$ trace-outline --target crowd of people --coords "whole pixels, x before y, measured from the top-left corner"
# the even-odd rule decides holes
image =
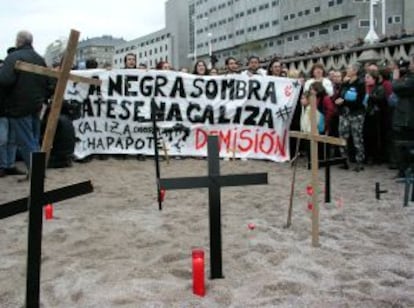
[[[209,69],[207,64],[202,60],[197,60],[192,70],[183,67],[178,71],[199,75],[240,74],[248,76],[259,75],[298,79],[302,86],[302,92],[292,122],[292,128],[310,132],[310,103],[312,97],[316,97],[318,130],[322,134],[342,137],[348,141],[348,146],[338,148],[337,154],[345,158],[344,169],[350,169],[350,163],[355,163],[353,170],[360,173],[367,164],[388,164],[390,168],[398,169],[398,176],[403,176],[410,164],[410,157],[414,144],[414,55],[410,55],[410,62],[401,61],[382,68],[374,63],[368,63],[363,67],[357,63],[352,63],[343,71],[332,70],[327,72],[322,64],[315,63],[308,76],[296,70],[288,70],[280,58],[275,58],[270,61],[267,68],[263,68],[259,56],[248,57],[247,69],[241,70],[239,60],[231,56],[225,60],[225,69],[220,71],[213,67]],[[50,97],[52,88],[49,78],[43,76],[15,71],[14,66],[17,60],[46,66],[43,58],[36,53],[32,46],[33,37],[28,31],[20,31],[17,36],[15,50],[11,50],[0,70],[0,177],[25,173],[16,168],[15,161],[17,147],[28,170],[30,167],[30,153],[39,150],[40,131],[39,112],[42,105]],[[148,69],[145,65],[139,64],[135,53],[128,53],[124,59],[124,69]],[[172,66],[166,61],[160,61],[154,69],[163,70],[171,70]],[[90,59],[85,65],[89,69],[98,67],[96,61]]]
[[[267,57],[262,60],[262,63],[268,63],[271,59],[276,58],[287,60],[298,57],[317,55],[338,51],[344,51],[349,50],[355,48],[362,47],[370,43],[365,42],[363,38],[359,38],[354,41],[341,42],[334,44],[325,43],[321,45],[317,46],[313,46],[308,49],[297,50],[291,54],[286,54],[284,55],[276,53]],[[381,35],[378,40],[378,43],[383,43],[387,42],[400,40],[407,39],[414,37],[414,32],[409,32],[404,29],[402,29],[401,33],[396,33],[389,35]]]

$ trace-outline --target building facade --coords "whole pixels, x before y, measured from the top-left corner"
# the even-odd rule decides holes
[[[138,64],[141,63],[146,65],[150,68],[156,67],[157,63],[164,61],[168,61],[176,68],[188,65],[189,39],[188,41],[189,33],[189,9],[188,0],[168,0],[165,5],[165,19],[166,25],[163,29],[121,44],[116,47],[112,63],[114,68],[120,68],[124,67],[124,59],[126,54],[131,53],[136,54]]]
[[[278,56],[282,57],[300,52],[304,52],[316,46],[326,45],[351,44],[359,39],[363,40],[369,29],[370,0],[364,0],[226,0],[193,0],[189,2],[190,10],[190,51],[199,57],[207,59],[211,53],[215,54],[222,66],[226,57],[233,56],[241,60],[252,54],[267,58]],[[387,35],[400,33],[402,29],[413,30],[412,20],[407,16],[414,16],[414,5],[412,0],[387,0],[386,4],[385,29]],[[381,2],[386,0],[381,0],[374,8],[375,22],[375,30],[379,36],[382,29]]]
[[[149,67],[155,67],[158,62],[165,61],[170,61],[172,58],[172,39],[171,34],[164,29],[144,36],[118,45],[115,49],[115,53],[113,59],[113,68],[122,68],[125,66],[124,61],[125,56],[131,53],[136,55],[138,64],[143,64]]]
[[[121,38],[115,38],[109,35],[104,35],[100,37],[88,38],[79,42],[76,53],[76,62],[79,67],[84,67],[87,60],[93,59],[97,61],[99,68],[111,67],[113,57],[115,53],[115,47],[125,42],[125,40]]]

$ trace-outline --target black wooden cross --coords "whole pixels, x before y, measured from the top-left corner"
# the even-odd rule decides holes
[[[160,177],[160,169],[159,158],[158,137],[158,129],[156,116],[156,104],[154,99],[152,99],[151,104],[151,115],[154,145],[154,159],[156,174],[157,196],[158,203],[160,212],[162,209],[162,200],[161,196]]]
[[[42,230],[43,216],[43,207],[47,204],[54,203],[92,192],[93,188],[90,181],[80,183],[47,192],[44,192],[44,186],[46,153],[42,152],[32,153],[31,161],[30,180],[30,197],[24,198],[0,205],[0,219],[6,218],[29,210],[28,247],[26,290],[26,307],[39,307],[41,257]]]
[[[325,144],[325,160],[319,161],[319,166],[321,167],[325,167],[325,203],[330,203],[331,201],[331,184],[330,167],[336,165],[341,164],[345,164],[347,161],[346,157],[336,157],[330,158],[330,144]]]
[[[210,233],[210,253],[211,279],[224,278],[222,272],[222,256],[221,233],[221,187],[228,186],[259,185],[268,183],[267,173],[240,174],[236,175],[220,175],[218,136],[208,136],[208,176],[177,178],[168,178],[159,180],[160,188],[168,190],[175,189],[209,188],[209,211]]]
[[[410,188],[412,189],[411,194],[411,201],[414,202],[414,171],[412,168],[408,168],[405,172],[405,177],[397,180],[396,182],[399,183],[403,183],[405,184],[404,197],[404,207],[407,207],[409,202],[409,198]]]
[[[377,182],[375,184],[375,195],[377,200],[380,200],[381,194],[384,194],[388,192],[387,190],[381,190],[380,188],[380,184],[381,183]]]

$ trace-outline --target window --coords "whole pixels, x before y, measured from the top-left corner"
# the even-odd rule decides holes
[[[333,7],[335,5],[334,0],[330,0],[328,3],[328,7]]]
[[[291,20],[295,18],[295,14],[293,12],[292,14],[291,12],[290,17]]]
[[[299,35],[294,35],[293,39],[296,41],[297,40],[299,40]]]
[[[289,17],[288,15],[285,15],[284,18],[285,21],[287,21]]]
[[[339,31],[340,29],[340,25],[334,25],[333,28],[334,33],[335,31]]]
[[[396,25],[397,24],[401,23],[402,17],[401,19],[401,15],[396,15],[394,16],[393,17],[393,21]]]
[[[299,11],[298,13],[298,17],[304,16],[303,15],[303,11]]]
[[[336,4],[339,5],[341,5],[343,2],[343,0],[336,0]]]
[[[329,29],[328,28],[324,28],[319,30],[319,35],[327,35],[329,33]]]
[[[309,15],[310,14],[310,10],[308,9],[306,9],[304,13],[305,15]]]
[[[315,13],[320,12],[320,6],[318,6],[314,8],[314,11]]]
[[[348,28],[348,23],[342,23],[341,26],[342,31],[343,30],[347,30]]]
[[[287,37],[287,41],[290,42],[292,41],[292,36],[288,36],[290,37]]]
[[[367,19],[360,19],[359,22],[359,28],[368,28],[370,24],[370,21]]]
[[[309,37],[314,37],[315,36],[315,32],[314,31],[310,31],[309,33]]]
[[[279,20],[273,20],[272,23],[273,26],[275,26],[279,24]]]

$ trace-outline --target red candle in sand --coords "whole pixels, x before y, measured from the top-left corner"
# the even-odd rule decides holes
[[[200,249],[194,249],[192,252],[192,258],[193,280],[193,293],[196,295],[200,296],[204,296],[205,295],[204,262],[204,251]]]
[[[306,189],[308,195],[311,196],[313,195],[314,191],[312,185],[308,185]]]
[[[160,198],[161,202],[163,202],[165,198],[166,190],[165,189],[161,189],[160,192]]]
[[[53,205],[49,204],[48,203],[45,207],[45,216],[46,220],[54,219],[53,218]]]

